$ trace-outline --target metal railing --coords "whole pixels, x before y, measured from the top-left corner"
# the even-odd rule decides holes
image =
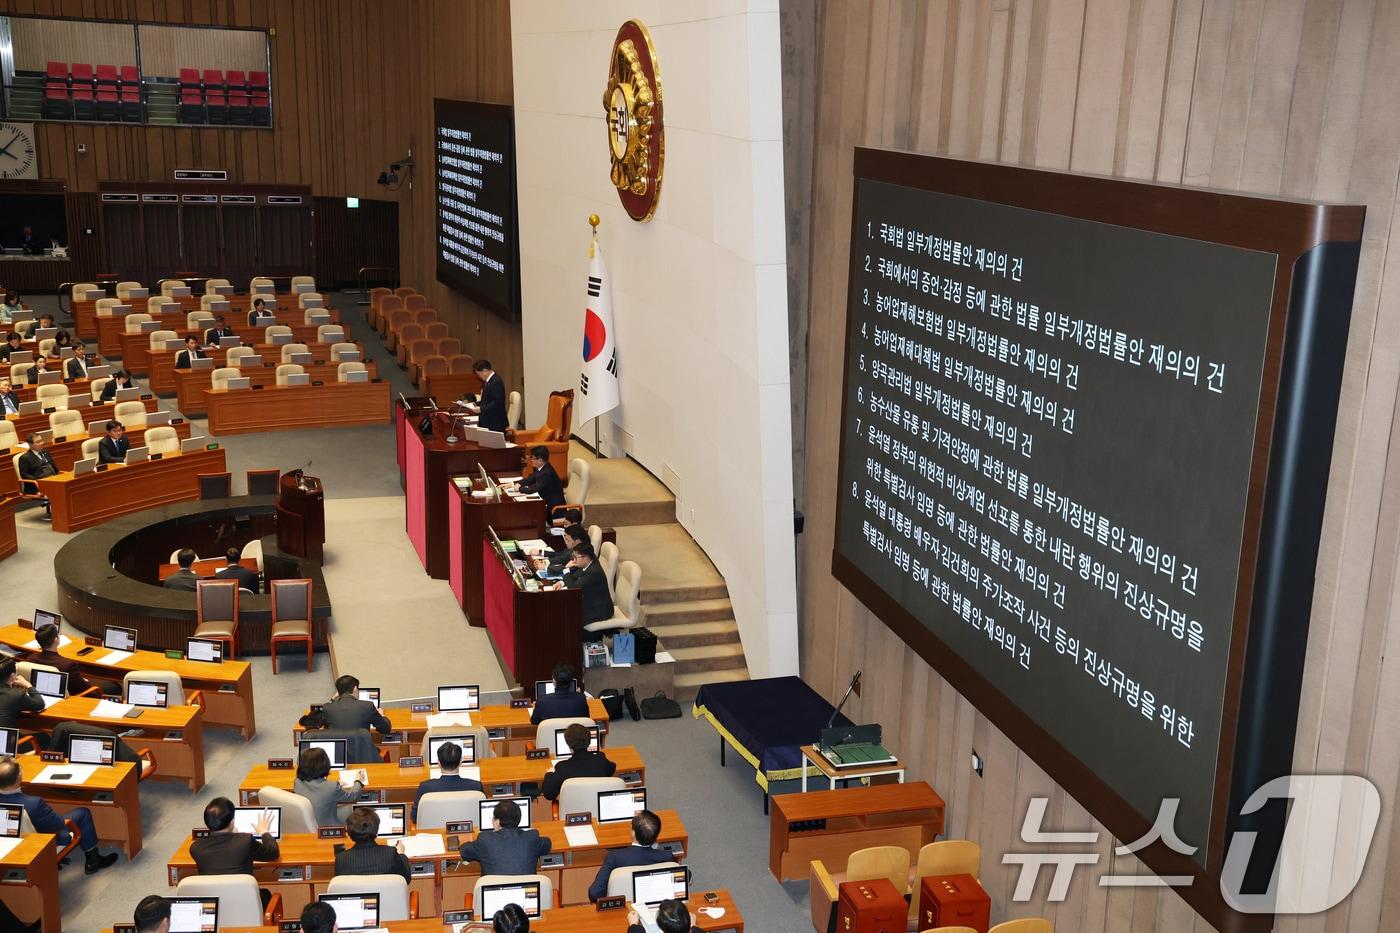
[[[370,304],[366,272],[385,272],[390,273],[390,280],[395,288],[400,285],[399,271],[395,268],[385,267],[365,266],[358,269],[358,282],[360,298],[357,302],[357,306],[366,306]]]

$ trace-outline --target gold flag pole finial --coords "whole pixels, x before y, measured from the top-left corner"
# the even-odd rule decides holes
[[[590,259],[595,258],[596,234],[597,228],[601,220],[598,214],[593,213],[588,216],[588,222],[592,230],[592,239],[590,243]]]

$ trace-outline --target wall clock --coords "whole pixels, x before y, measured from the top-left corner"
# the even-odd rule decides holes
[[[0,179],[38,179],[37,153],[33,123],[0,122]]]

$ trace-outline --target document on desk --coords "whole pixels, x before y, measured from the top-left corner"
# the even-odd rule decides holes
[[[598,841],[592,824],[585,825],[569,825],[565,827],[566,838],[570,847],[598,846]]]
[[[527,553],[541,552],[547,550],[552,550],[547,542],[542,539],[529,539],[518,541],[519,546]]]
[[[40,694],[41,698],[44,704],[44,709],[46,710],[63,699],[62,697],[58,697],[45,694]]]
[[[0,837],[0,860],[3,860],[15,848],[21,843],[22,837],[9,838],[5,837]]]
[[[95,659],[95,663],[106,665],[114,665],[122,662],[132,657],[133,652],[118,650],[110,650],[102,657]]]
[[[91,778],[97,769],[95,765],[69,764],[50,765],[39,772],[29,783],[67,784],[82,784]]]
[[[675,659],[669,651],[660,651],[655,654],[654,661],[656,663],[673,663]]]
[[[446,854],[443,836],[436,834],[423,833],[405,837],[400,840],[403,847],[403,854],[409,858],[423,858]]]
[[[357,780],[364,787],[368,787],[370,783],[366,769],[349,769],[339,771],[337,778],[338,783],[344,788],[350,788]]]
[[[36,640],[31,640],[22,646],[25,650],[34,651],[39,651],[40,647]],[[58,647],[61,649],[72,643],[72,639],[65,635],[60,635]]]
[[[458,725],[472,727],[472,721],[469,711],[449,711],[430,714],[427,718],[427,726],[433,729]]]
[[[93,709],[91,715],[99,718],[112,719],[122,719],[135,708],[132,704],[119,703],[104,699],[99,701]]]

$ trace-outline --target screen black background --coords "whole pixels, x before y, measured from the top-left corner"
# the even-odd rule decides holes
[[[1203,847],[1208,833],[1251,458],[1276,261],[1270,254],[858,179],[851,284],[844,451],[839,485],[837,552],[929,629],[1029,717],[1107,782],[1150,822],[1164,796],[1182,798],[1175,828],[1186,842]],[[1068,589],[1063,610],[1000,568],[990,576],[1155,693],[1158,705],[1172,705],[1193,720],[1195,732],[1189,749],[1082,671],[1084,652],[1075,663],[896,531],[862,505],[873,489],[985,571],[991,562],[871,479],[870,459],[914,482],[947,508],[1034,562]],[[871,412],[871,393],[891,398],[957,436],[1201,568],[1197,594],[1191,596],[1116,553]],[[1080,577],[865,441],[872,423],[1103,563],[1166,597],[1203,624],[1205,645],[1199,654]],[[1132,365],[909,288],[877,274],[881,256],[981,288],[1201,356],[1199,386]],[[877,294],[895,296],[1080,365],[1079,387],[1074,391],[877,311]],[[915,339],[1077,411],[1072,435],[874,345],[876,326]],[[1030,670],[867,543],[862,530],[868,519],[1031,647]],[[878,359],[1035,435],[1029,458],[872,379],[871,364]],[[1024,258],[1023,281],[952,265],[880,242],[881,221]],[[1208,360],[1227,365],[1223,393],[1204,388]]]
[[[435,99],[434,170],[436,209],[437,279],[511,321],[519,318],[519,272],[513,120],[512,109],[506,105]],[[478,155],[449,151],[448,144],[467,146],[501,155],[500,161],[485,160]],[[483,255],[489,262],[499,264],[499,269],[448,248],[451,243]],[[451,198],[485,212],[489,217],[465,215],[460,206],[444,202]],[[466,220],[501,234],[497,239],[476,230],[460,230]],[[444,129],[470,132],[470,140],[444,137]],[[476,265],[476,272],[451,261],[449,255]],[[471,162],[474,166],[452,165],[443,161],[448,158]],[[466,178],[480,179],[479,187],[462,183]],[[474,237],[478,242],[463,244],[460,236]],[[454,225],[460,233],[448,235]],[[463,191],[448,190],[454,185]]]

